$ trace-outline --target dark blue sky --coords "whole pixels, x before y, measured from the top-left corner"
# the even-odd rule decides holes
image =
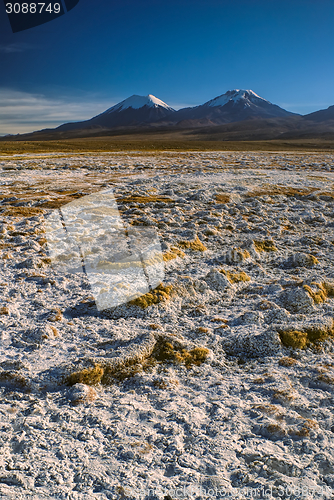
[[[197,105],[235,88],[251,89],[261,96],[287,109],[304,114],[334,104],[333,86],[334,80],[334,0],[117,0],[80,0],[79,4],[69,13],[47,24],[28,30],[13,34],[2,3],[0,6],[0,133],[13,133],[59,125],[65,121],[89,118],[133,94],[153,94],[175,108]]]

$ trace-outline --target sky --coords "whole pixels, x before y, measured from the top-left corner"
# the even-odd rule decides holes
[[[176,109],[199,105],[232,89],[251,89],[262,97],[290,111],[305,114],[334,105],[334,0],[80,0],[76,7],[59,18],[40,26],[13,34],[5,10],[4,3],[0,2],[0,134],[25,132],[58,126],[64,122],[89,119],[133,94],[145,95],[152,94]]]

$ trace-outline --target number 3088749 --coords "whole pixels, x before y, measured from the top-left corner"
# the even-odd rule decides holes
[[[50,4],[44,3],[23,3],[22,5],[18,3],[6,3],[6,12],[9,14],[21,14],[19,13],[26,14],[39,14],[45,12],[59,14],[61,10],[61,6],[60,3],[53,3],[55,4],[49,3]]]

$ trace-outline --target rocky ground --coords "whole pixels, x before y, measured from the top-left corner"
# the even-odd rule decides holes
[[[1,353],[0,364],[1,418],[0,497],[7,499],[106,499],[247,498],[334,498],[334,325],[334,158],[332,154],[244,153],[135,153],[129,154],[35,155],[0,157],[0,319]],[[98,313],[85,274],[63,274],[51,266],[44,223],[54,210],[78,198],[108,188],[113,188],[122,219],[127,227],[154,227],[158,231],[165,260],[165,282],[149,294],[124,305]]]

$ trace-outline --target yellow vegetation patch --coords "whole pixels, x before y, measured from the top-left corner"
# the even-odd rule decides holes
[[[310,284],[315,286],[319,289],[315,291],[310,287],[311,286],[305,285],[303,287],[312,298],[313,299],[315,303],[319,304],[324,302],[328,297],[334,297],[334,284],[332,283],[326,282],[320,283],[314,282]]]
[[[304,349],[308,344],[316,342],[321,342],[325,340],[330,337],[334,336],[334,323],[334,322],[330,325],[315,324],[309,327],[305,327],[304,331],[293,330],[289,331],[283,331],[279,332],[280,338],[284,346],[289,347],[295,348]]]
[[[162,196],[142,196],[132,195],[134,196],[125,197],[118,200],[119,202],[126,203],[142,203],[144,204],[149,203],[162,202],[167,203],[171,203],[175,202],[175,201],[169,198]]]
[[[24,217],[30,217],[40,215],[42,215],[46,212],[40,208],[36,207],[7,207],[3,213],[2,212],[2,216]]]
[[[236,272],[232,272],[228,270],[223,270],[223,269],[219,271],[226,276],[228,280],[232,283],[245,282],[250,281],[251,279],[244,271]]]
[[[296,330],[291,330],[293,331],[285,331],[280,333],[280,338],[282,342],[285,347],[290,347],[294,348],[303,349],[306,347],[308,338],[306,332],[304,332]]]
[[[161,284],[150,292],[133,300],[129,302],[129,305],[134,305],[140,307],[144,309],[154,304],[157,304],[170,298],[173,288],[172,284],[167,286]]]
[[[318,287],[318,290],[314,292],[311,288],[311,287],[307,285],[303,285],[303,287],[312,298],[316,304],[319,304],[324,302],[327,298],[327,292],[323,285],[319,283],[314,283],[314,285]]]
[[[181,248],[190,249],[196,251],[201,251],[203,252],[207,250],[207,249],[203,243],[199,240],[198,235],[194,241],[179,241],[178,244]]]
[[[175,259],[178,257],[184,258],[185,257],[185,253],[181,250],[175,247],[171,247],[170,251],[163,254],[163,259],[165,262],[168,261]]]
[[[116,367],[108,365],[104,367],[104,374],[101,380],[102,384],[109,385],[114,382],[121,382],[125,380],[133,377],[154,364],[154,360],[150,358],[141,363],[137,360],[129,361],[116,366]]]
[[[273,241],[271,240],[262,240],[264,241],[257,240],[252,241],[254,242],[255,247],[258,252],[264,252],[277,251],[277,249],[275,246]]]
[[[100,365],[96,364],[93,368],[89,368],[73,373],[66,378],[66,383],[71,386],[75,384],[80,383],[88,385],[96,385],[100,383],[104,374],[104,369]]]
[[[177,342],[172,342],[162,337],[157,340],[157,342],[152,355],[157,361],[165,362],[167,361],[178,364],[185,364],[187,368],[191,367],[193,364],[198,366],[204,362],[209,354],[209,350],[205,348],[199,347],[193,349],[189,351],[183,347],[181,343]]]

